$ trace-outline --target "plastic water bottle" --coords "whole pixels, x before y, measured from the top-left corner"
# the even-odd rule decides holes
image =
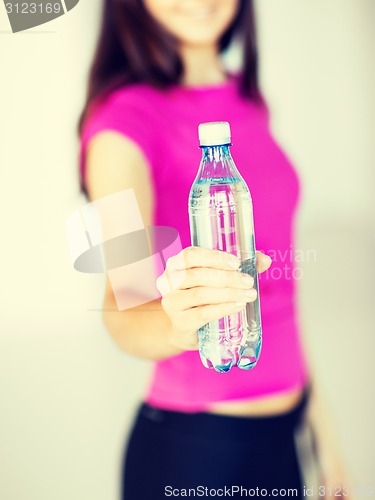
[[[211,322],[202,327],[198,331],[200,357],[205,367],[214,369],[219,372],[228,372],[233,365],[245,370],[252,369],[256,364],[261,353],[262,337],[259,295],[253,223],[252,199],[248,187],[234,164],[229,148],[231,144],[230,126],[228,122],[213,122],[199,125],[199,135],[202,158],[197,175],[190,192],[189,201],[189,212],[191,239],[192,245],[212,249],[221,250],[235,255],[240,258],[241,264],[239,271],[251,275],[254,279],[254,287],[258,293],[256,301],[248,303],[242,311]]]

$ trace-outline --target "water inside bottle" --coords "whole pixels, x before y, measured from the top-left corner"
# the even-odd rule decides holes
[[[255,281],[254,286],[259,292],[255,263],[256,259],[253,229],[252,201],[247,186],[241,178],[199,178],[192,187],[189,204],[192,245],[225,251],[234,254],[240,258],[241,264],[240,271],[252,275]],[[206,368],[212,368],[220,372],[226,372],[236,365],[243,369],[248,370],[254,367],[259,357],[261,348],[261,330],[259,300],[259,295],[255,302],[247,303],[245,310],[209,323],[198,330],[201,360]]]

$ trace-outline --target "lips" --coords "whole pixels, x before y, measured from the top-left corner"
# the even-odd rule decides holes
[[[201,7],[197,8],[191,9],[180,8],[179,11],[182,15],[191,19],[196,20],[207,20],[211,18],[215,15],[215,8],[213,7]]]

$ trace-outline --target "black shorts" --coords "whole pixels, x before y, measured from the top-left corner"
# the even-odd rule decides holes
[[[220,497],[224,498],[269,497],[303,497],[301,472],[296,451],[295,432],[302,423],[308,397],[308,390],[305,390],[302,399],[294,409],[280,415],[260,417],[227,416],[205,413],[188,414],[183,412],[160,410],[145,404],[141,405],[127,443],[122,466],[121,491],[121,500],[157,500],[180,497],[194,498],[205,498]]]

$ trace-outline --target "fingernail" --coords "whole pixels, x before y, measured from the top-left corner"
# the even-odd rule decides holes
[[[243,283],[246,285],[252,286],[253,282],[253,278],[251,276],[244,274],[242,274],[241,278]]]
[[[250,302],[254,301],[257,297],[257,294],[256,289],[255,291],[253,287],[251,290],[244,290],[243,297],[245,297],[246,302]]]
[[[236,258],[238,257],[233,256],[228,259],[228,263],[229,267],[233,268],[234,269],[238,269],[238,268],[240,265],[240,259]]]

